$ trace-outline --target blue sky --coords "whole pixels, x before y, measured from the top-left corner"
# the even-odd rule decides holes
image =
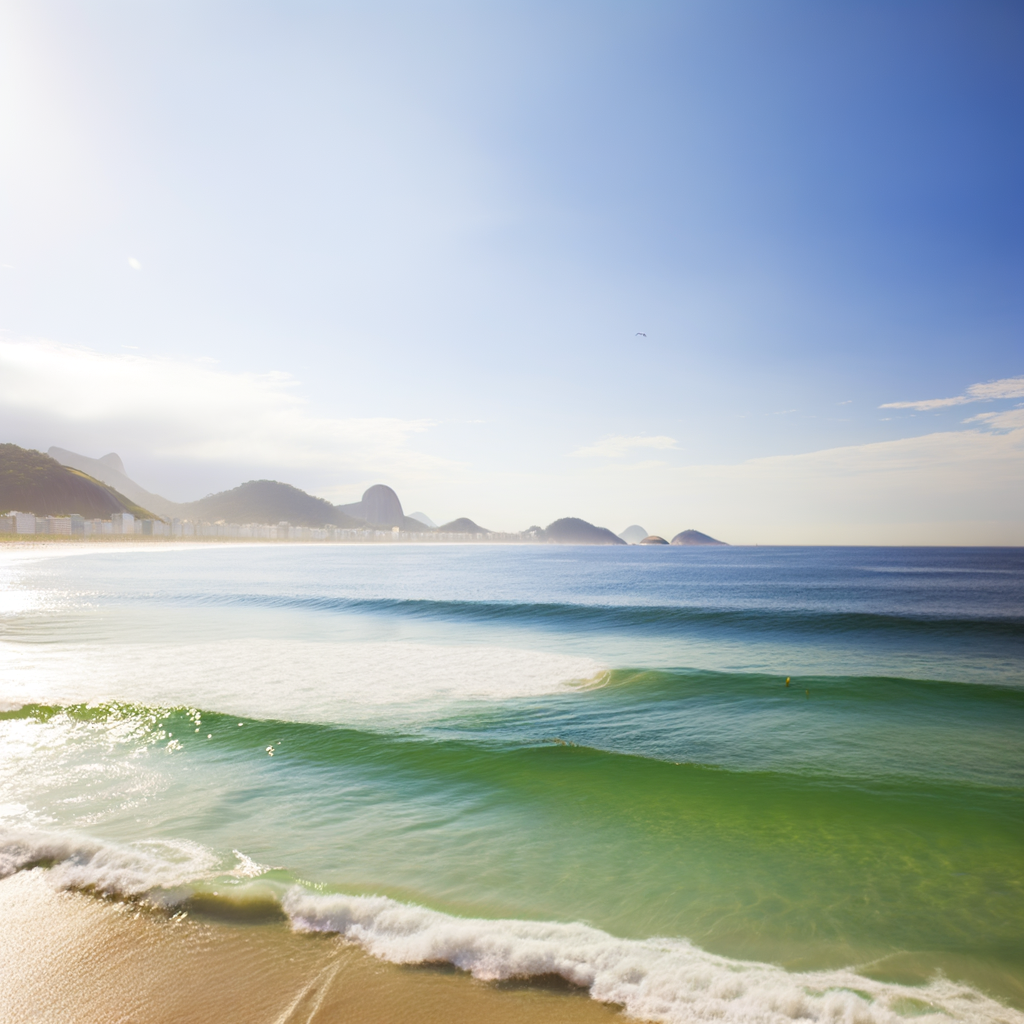
[[[1011,3],[368,4],[168,2],[16,3],[0,2],[0,265],[0,425],[9,441],[99,454],[116,449],[141,484],[181,501],[258,476],[275,476],[342,502],[381,479],[437,520],[463,513],[498,529],[574,514],[620,529],[633,520],[666,533],[692,526],[750,541],[1024,543],[1020,384],[972,394],[969,387],[1024,375],[1024,7]],[[805,509],[775,521],[764,516],[765,474]],[[822,464],[841,482],[860,466],[855,516],[843,483],[823,497]],[[960,397],[956,404],[885,409],[885,405]],[[92,398],[72,393],[88,377]]]

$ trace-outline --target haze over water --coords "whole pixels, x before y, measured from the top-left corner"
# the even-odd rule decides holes
[[[52,885],[118,894],[177,909],[201,905],[280,906],[293,928],[338,933],[392,962],[448,961],[482,978],[557,974],[646,1020],[1024,1020],[1022,828],[1024,773],[1024,555],[1018,550],[379,546],[211,547],[8,556],[0,566],[4,604],[0,621],[0,869],[7,874],[41,865]]]

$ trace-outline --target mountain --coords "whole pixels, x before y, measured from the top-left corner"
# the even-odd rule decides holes
[[[48,455],[62,465],[82,472],[114,489],[134,503],[167,517],[180,516],[177,504],[158,495],[150,493],[128,477],[121,459],[116,453],[110,453],[97,460],[55,446],[48,448]]]
[[[326,500],[311,495],[290,485],[270,480],[258,480],[244,483],[230,490],[213,494],[194,502],[178,505],[176,514],[179,518],[212,522],[222,520],[234,523],[251,523],[274,524],[284,521],[296,526],[319,527],[331,525],[349,528],[365,527],[366,522],[348,515]]]
[[[63,465],[48,455],[12,444],[0,444],[0,509],[22,511],[40,516],[77,514],[89,518],[109,518],[112,514],[128,512],[140,518],[154,518],[154,514],[86,473]]]
[[[469,519],[462,517],[436,528],[441,532],[462,533],[483,534],[491,532],[479,526]]]
[[[543,531],[545,540],[550,543],[600,545],[623,545],[627,543],[608,529],[595,526],[581,519],[569,517],[560,519],[552,523]]]
[[[104,456],[101,456],[98,461],[118,472],[127,476],[126,470],[120,456],[112,452]]]
[[[642,545],[669,545],[668,541],[661,537],[656,535],[649,535],[639,542]]]
[[[425,526],[429,529],[434,530],[438,529],[437,524],[428,516],[422,512],[414,512],[409,514],[409,518],[416,520]]]
[[[720,541],[698,531],[690,529],[682,532],[673,537],[671,543],[673,545],[693,546],[700,545],[714,545],[729,546],[726,542]]]
[[[639,525],[631,525],[619,534],[618,537],[628,544],[637,544],[643,541],[644,538],[648,536],[648,531]]]
[[[365,522],[376,527],[392,527],[397,526],[404,530],[414,532],[429,529],[420,521],[404,515],[401,503],[395,491],[386,485],[378,484],[367,489],[359,502],[335,507],[340,513]]]

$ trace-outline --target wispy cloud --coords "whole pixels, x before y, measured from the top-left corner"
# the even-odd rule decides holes
[[[966,389],[966,393],[956,397],[886,403],[879,408],[904,409],[913,409],[917,411],[925,411],[966,404],[978,401],[988,401],[1000,399],[1024,397],[1024,375],[971,385]]]
[[[52,442],[69,446],[74,438],[89,438],[102,448],[126,445],[159,458],[252,467],[307,467],[318,476],[358,478],[389,473],[418,476],[454,465],[411,450],[410,440],[432,427],[431,421],[384,417],[364,418],[319,415],[302,395],[300,383],[288,374],[229,372],[208,361],[143,356],[135,353],[107,354],[44,342],[0,341],[0,420],[8,425],[29,420],[39,425]]]
[[[664,450],[676,449],[676,441],[671,437],[660,435],[658,436],[615,436],[604,439],[591,446],[580,448],[570,454],[574,456],[583,457],[623,458],[631,449],[642,448]]]
[[[995,431],[1008,431],[1024,429],[1024,407],[1018,407],[1013,409],[996,412],[990,412],[978,414],[964,421],[966,423],[981,423]]]

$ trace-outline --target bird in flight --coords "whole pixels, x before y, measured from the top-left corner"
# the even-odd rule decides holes
[[[640,336],[647,337],[646,333],[642,332],[636,332],[636,336]]]

